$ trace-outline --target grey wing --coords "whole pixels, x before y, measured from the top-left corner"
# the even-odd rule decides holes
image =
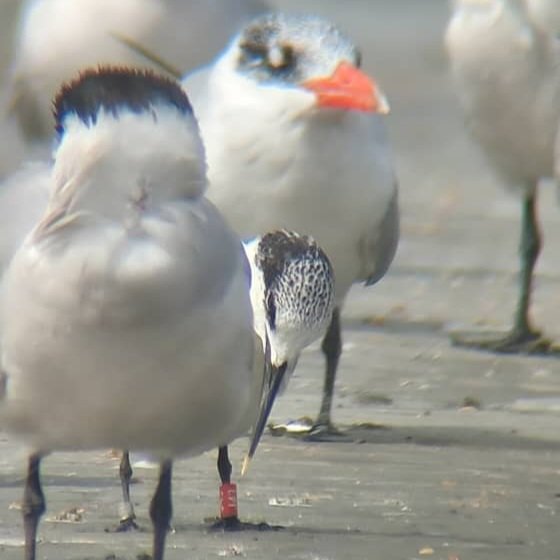
[[[378,231],[378,235],[365,239],[362,248],[365,254],[362,255],[366,262],[373,264],[373,269],[367,267],[370,271],[365,281],[366,286],[374,284],[384,276],[392,262],[397,250],[400,232],[400,223],[398,203],[398,187],[395,185],[394,193]]]

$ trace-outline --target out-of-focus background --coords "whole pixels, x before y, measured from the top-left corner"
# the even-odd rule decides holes
[[[311,445],[266,437],[240,494],[243,511],[292,528],[287,532],[227,539],[199,538],[197,520],[214,512],[215,478],[213,462],[206,457],[184,463],[177,469],[176,534],[170,538],[172,560],[195,546],[195,557],[239,556],[310,560],[379,558],[397,560],[427,557],[448,560],[557,559],[560,543],[557,535],[560,485],[560,443],[558,427],[560,404],[559,368],[557,359],[493,355],[450,347],[446,330],[457,326],[508,327],[517,295],[519,201],[501,187],[467,133],[453,92],[442,41],[449,10],[448,0],[275,0],[272,4],[286,10],[320,13],[338,23],[363,49],[365,69],[375,77],[390,101],[392,112],[387,118],[400,184],[402,235],[397,257],[386,277],[373,288],[354,287],[344,312],[344,350],[338,375],[334,419],[345,426],[366,422],[369,429],[381,423],[386,429],[360,431],[363,445]],[[85,505],[89,539],[103,539],[100,550],[128,554],[127,546],[138,546],[134,536],[124,541],[94,533],[112,514],[118,490],[115,471],[96,470],[94,475],[65,483],[69,466],[82,474],[83,460],[63,455],[49,461],[55,488],[46,488],[54,511],[71,506],[60,490],[73,490],[73,504],[94,500],[95,508]],[[537,268],[533,308],[535,322],[560,343],[560,215],[553,184],[542,184],[539,206],[545,242]],[[316,414],[320,398],[323,362],[316,348],[305,353],[286,394],[278,402],[271,416],[276,420]],[[6,38],[15,31],[16,0],[1,0],[0,59],[4,70],[11,54]],[[0,538],[0,556],[12,560],[20,551],[1,544],[17,538],[18,512],[0,511]],[[18,465],[0,458],[0,490],[6,503],[18,497]],[[53,547],[53,532],[67,544],[77,528],[51,524],[47,538]],[[143,517],[152,484],[134,486]],[[0,162],[11,163],[12,138],[1,137]],[[107,459],[96,457],[86,469],[104,469]],[[72,550],[58,547],[56,557],[74,557]],[[154,477],[139,468],[140,479]],[[235,461],[245,447],[234,447]]]

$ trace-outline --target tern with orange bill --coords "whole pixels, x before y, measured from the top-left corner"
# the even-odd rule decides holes
[[[273,13],[256,18],[248,24],[214,64],[185,78],[183,84],[193,102],[207,152],[210,199],[219,207],[243,239],[279,229],[284,229],[311,236],[324,250],[332,265],[335,279],[335,308],[322,345],[326,360],[326,372],[320,412],[308,436],[317,439],[337,437],[338,433],[332,422],[331,413],[336,373],[342,349],[340,311],[351,285],[356,282],[375,283],[385,275],[395,255],[399,234],[397,182],[384,121],[389,110],[387,101],[374,79],[361,68],[361,54],[353,42],[333,24],[319,17]]]

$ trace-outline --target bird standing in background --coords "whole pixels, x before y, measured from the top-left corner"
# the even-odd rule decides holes
[[[255,348],[246,258],[239,240],[204,194],[206,187],[204,151],[188,99],[177,83],[147,72],[104,68],[83,73],[79,79],[62,89],[55,102],[58,142],[47,210],[18,249],[3,277],[0,418],[4,428],[22,438],[31,448],[22,507],[27,560],[35,559],[37,527],[45,506],[39,471],[42,458],[51,451],[120,448],[146,453],[160,462],[159,482],[149,511],[154,525],[153,560],[162,560],[171,516],[171,460],[225,445],[256,423],[264,370],[259,346]]]
[[[183,84],[193,102],[207,151],[210,188],[208,196],[219,207],[243,239],[278,229],[285,229],[312,236],[328,255],[336,278],[336,306],[322,346],[327,362],[321,410],[312,430],[313,437],[320,439],[338,433],[330,420],[336,372],[341,351],[340,310],[351,284],[360,281],[371,285],[383,277],[394,257],[399,235],[399,220],[396,179],[382,115],[388,111],[387,103],[373,80],[360,70],[361,56],[355,45],[338,28],[321,18],[277,13],[256,18],[246,26],[224,54],[209,68],[185,78]]]
[[[460,345],[500,352],[546,353],[553,350],[551,343],[534,328],[530,315],[530,305],[535,267],[542,245],[537,213],[537,192],[539,179],[553,176],[555,141],[560,113],[560,52],[555,38],[538,30],[530,18],[542,13],[545,4],[540,0],[495,0],[456,0],[453,13],[446,31],[446,43],[457,94],[465,114],[467,126],[504,184],[518,194],[522,201],[522,215],[520,249],[521,264],[519,296],[512,329],[504,335],[456,335],[455,342]]]
[[[15,116],[27,141],[50,142],[52,126],[51,101],[62,83],[74,77],[80,69],[100,64],[148,66],[146,59],[139,56],[116,39],[120,37],[134,40],[160,53],[173,64],[185,71],[195,68],[212,60],[241,25],[256,14],[268,9],[262,0],[142,0],[28,0],[21,7],[20,33],[15,45],[8,97],[9,109]]]

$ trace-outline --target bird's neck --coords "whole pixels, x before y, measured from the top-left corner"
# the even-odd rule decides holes
[[[176,199],[200,197],[206,186],[203,149],[197,135],[179,119],[170,120],[169,115],[143,115],[125,114],[116,118],[105,116],[99,118],[96,124],[87,126],[76,118],[69,123],[56,153],[54,172],[54,191],[51,195],[51,203],[56,204],[58,198],[73,211],[83,211],[97,213],[112,218],[118,218],[131,209],[148,204],[157,206]]]

